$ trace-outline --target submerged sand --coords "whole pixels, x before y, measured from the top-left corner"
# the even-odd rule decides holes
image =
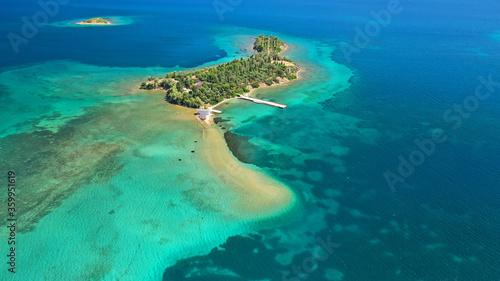
[[[298,201],[290,189],[263,173],[256,167],[238,162],[230,152],[220,131],[209,124],[202,126],[196,119],[195,110],[167,104],[162,92],[139,92],[138,85],[130,85],[129,81],[140,75],[126,70],[89,66],[74,62],[55,62],[5,72],[0,75],[7,84],[15,105],[9,114],[15,117],[13,124],[25,122],[26,126],[17,128],[9,123],[5,126],[16,128],[0,138],[0,158],[10,160],[0,164],[1,170],[15,170],[23,187],[16,198],[16,214],[21,222],[16,230],[18,239],[22,242],[16,255],[18,263],[23,265],[16,274],[19,280],[37,280],[41,276],[48,280],[160,280],[164,268],[183,258],[207,253],[233,235],[246,234],[287,218]],[[25,114],[13,110],[24,106],[27,99],[37,109]],[[31,84],[17,83],[25,77],[36,77]],[[5,229],[0,231],[0,236],[6,238],[10,233]],[[54,263],[66,270],[53,270]],[[96,103],[81,103],[93,99],[102,101]],[[50,103],[54,103],[53,112],[48,110]],[[0,197],[0,203],[6,203],[6,197]],[[75,88],[82,89],[82,93],[74,92]],[[94,73],[106,73],[100,77]],[[76,78],[72,73],[81,73]]]
[[[224,185],[231,188],[235,193],[237,199],[232,202],[232,209],[237,216],[241,217],[257,219],[277,215],[285,212],[294,206],[296,200],[295,196],[291,190],[281,183],[265,174],[255,167],[241,163],[232,155],[225,141],[221,132],[215,127],[210,126],[200,122],[202,129],[203,139],[201,143],[201,160],[206,163],[213,170]]]
[[[245,220],[258,220],[270,218],[284,213],[294,207],[297,199],[291,189],[268,175],[255,166],[242,163],[233,156],[226,143],[222,132],[210,122],[203,122],[194,115],[195,110],[165,103],[162,99],[153,98],[158,102],[155,106],[165,107],[169,114],[161,114],[165,122],[165,126],[169,123],[175,123],[177,128],[181,127],[187,130],[199,130],[200,137],[193,155],[195,161],[211,172],[213,177],[220,181],[219,190],[220,194],[218,199],[229,205],[224,207],[224,212],[229,212],[231,216]],[[207,200],[208,205],[216,202]],[[170,130],[164,127],[166,131]]]
[[[24,280],[35,280],[38,275],[53,280],[160,280],[163,269],[176,261],[187,257],[206,253],[232,236],[256,230],[289,213],[297,201],[293,192],[284,185],[263,173],[256,167],[238,162],[227,147],[221,131],[208,124],[198,123],[193,109],[166,104],[162,94],[151,92],[140,96],[145,97],[129,103],[105,104],[92,109],[55,132],[27,133],[21,136],[14,135],[1,139],[1,146],[12,147],[19,142],[26,144],[17,153],[20,157],[11,161],[13,169],[22,173],[23,185],[31,187],[23,193],[18,215],[23,221],[18,234],[23,243],[18,260],[33,271],[24,270],[17,274]],[[53,263],[71,270],[51,271]]]

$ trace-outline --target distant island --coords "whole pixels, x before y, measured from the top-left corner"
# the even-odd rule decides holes
[[[202,106],[217,104],[225,100],[239,96],[249,96],[252,89],[276,85],[297,79],[300,67],[285,57],[279,56],[287,47],[285,43],[277,37],[258,35],[253,45],[254,54],[247,58],[236,59],[231,62],[201,69],[168,73],[165,77],[150,77],[141,85],[141,89],[152,90],[162,89],[166,91],[166,101],[171,103],[193,108],[198,108]]]
[[[76,23],[74,24],[83,25],[105,25],[112,24],[110,20],[99,17],[95,17],[97,18],[93,18],[85,20]]]

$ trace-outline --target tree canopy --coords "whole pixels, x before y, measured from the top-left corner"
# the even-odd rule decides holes
[[[279,54],[285,44],[276,37],[260,35],[255,39],[254,48],[256,53],[245,59],[241,58],[217,66],[194,70],[168,73],[165,77],[159,78],[148,77],[148,81],[142,83],[141,89],[156,89],[160,88],[166,90],[166,100],[171,103],[196,108],[208,103],[215,104],[220,102],[227,98],[231,98],[246,93],[250,91],[250,87],[258,88],[262,82],[269,86],[284,81],[296,79],[298,67],[294,64],[285,59],[280,57]]]
[[[90,19],[86,20],[83,20],[84,23],[109,23],[109,21],[103,18],[99,17]]]

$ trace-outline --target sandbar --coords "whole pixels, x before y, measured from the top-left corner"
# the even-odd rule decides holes
[[[218,178],[223,182],[225,186],[230,187],[234,193],[230,198],[236,198],[229,209],[234,211],[234,215],[246,219],[263,219],[273,217],[284,213],[292,209],[297,201],[296,196],[293,191],[280,182],[265,174],[256,167],[239,162],[231,153],[227,145],[224,140],[222,133],[216,128],[203,122],[199,121],[200,127],[202,127],[202,139],[199,150],[201,159],[216,173]]]

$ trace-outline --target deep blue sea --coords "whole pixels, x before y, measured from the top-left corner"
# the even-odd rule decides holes
[[[100,71],[115,73],[137,83],[151,75],[162,75],[168,70],[209,65],[233,56],[244,56],[244,50],[228,51],[229,39],[264,33],[276,35],[290,43],[289,57],[305,67],[302,79],[289,86],[256,92],[257,97],[289,104],[285,110],[265,108],[242,102],[232,102],[222,107],[225,138],[234,155],[242,162],[255,165],[291,188],[300,197],[301,209],[279,224],[223,238],[223,244],[203,253],[185,254],[183,259],[169,261],[161,270],[164,281],[233,280],[335,280],[340,281],[391,280],[500,280],[500,2],[491,0],[465,1],[438,0],[266,1],[261,0],[173,1],[120,1],[72,0],[59,5],[48,23],[23,32],[23,16],[29,20],[42,9],[36,1],[3,2],[0,12],[0,118],[0,138],[19,136],[19,142],[27,140],[25,128],[41,126],[45,122],[28,116],[32,113],[50,119],[59,116],[79,116],[83,113],[73,108],[93,107],[115,95],[107,92],[92,92],[75,86],[76,96],[47,86],[54,79],[70,88],[77,83],[93,83],[97,85],[109,81]],[[116,17],[124,25],[95,27],[69,27],[64,23],[97,16]],[[10,140],[0,144],[1,167],[7,169],[11,159],[20,163],[25,160],[10,158],[20,150],[8,145],[16,142]],[[139,280],[120,275],[86,275],[78,280]],[[12,100],[29,98],[38,91],[51,92],[52,97],[37,95],[30,107],[18,107]],[[25,39],[15,47],[11,43],[12,33]],[[385,15],[383,24],[374,24],[374,14]],[[112,88],[123,90],[125,86],[117,82]],[[8,271],[3,261],[0,277]],[[9,248],[2,241],[1,254]],[[53,210],[49,208],[39,212],[46,215]],[[72,80],[63,80],[62,74],[70,76]],[[151,260],[168,258],[154,255]],[[8,280],[21,280],[6,274]],[[70,165],[63,161],[52,165]],[[99,270],[112,272],[112,267]],[[104,140],[107,133],[99,132]]]

